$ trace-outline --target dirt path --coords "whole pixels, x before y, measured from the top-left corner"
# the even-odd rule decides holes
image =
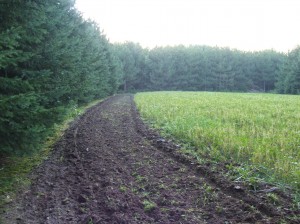
[[[209,170],[209,166],[205,167],[199,165],[192,159],[182,156],[177,152],[178,146],[161,138],[154,132],[146,128],[139,118],[133,103],[133,97],[129,95],[119,95],[111,98],[92,108],[77,121],[72,126],[66,133],[63,139],[56,144],[54,151],[50,158],[33,173],[33,185],[23,193],[4,217],[4,223],[47,223],[51,224],[68,223],[110,223],[213,223],[280,223],[280,220],[285,220],[289,223],[298,223],[289,219],[293,213],[284,203],[278,208],[267,202],[262,195],[252,194],[242,188],[236,187],[216,172]]]

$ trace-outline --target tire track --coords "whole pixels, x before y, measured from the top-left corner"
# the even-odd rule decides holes
[[[112,97],[88,110],[82,117],[71,126],[62,139],[56,145],[50,158],[41,165],[32,175],[32,184],[29,189],[22,193],[5,216],[4,223],[94,223],[192,223],[278,223],[285,221],[292,223],[298,223],[288,218],[295,213],[284,212],[285,204],[281,206],[281,210],[257,196],[247,191],[235,192],[232,188],[232,183],[208,167],[199,165],[193,158],[185,157],[178,152],[178,146],[169,141],[164,140],[156,133],[145,126],[138,115],[131,95],[118,95]]]

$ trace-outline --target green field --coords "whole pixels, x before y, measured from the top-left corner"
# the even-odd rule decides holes
[[[268,170],[274,178],[298,188],[300,187],[300,96],[288,95],[241,93],[222,93],[200,92],[151,92],[136,94],[135,101],[142,116],[150,122],[157,128],[161,129],[163,133],[171,135],[183,142],[189,143],[196,147],[198,155],[207,155],[211,158],[217,161],[230,161],[248,164]]]

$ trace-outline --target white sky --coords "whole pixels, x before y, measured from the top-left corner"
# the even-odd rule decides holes
[[[300,0],[77,0],[76,7],[83,13],[84,18],[90,18],[96,21],[104,32],[111,42],[120,42],[131,41],[140,43],[144,47],[152,48],[156,46],[177,45],[181,44],[188,45],[205,45],[234,48],[251,51],[269,49],[286,52],[300,45]]]

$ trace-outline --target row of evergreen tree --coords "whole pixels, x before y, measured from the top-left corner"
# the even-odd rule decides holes
[[[69,108],[111,95],[119,89],[124,91],[169,90],[214,91],[248,91],[271,92],[300,94],[300,47],[287,54],[279,53],[271,50],[259,52],[245,52],[223,48],[203,46],[183,46],[156,48],[150,50],[142,48],[139,44],[129,42],[122,44],[110,44],[94,22],[85,20],[74,7],[74,0],[1,0],[0,5],[0,154],[31,152],[44,140],[51,130],[55,123],[60,122]]]
[[[61,121],[68,108],[113,94],[117,88],[117,84],[115,68],[115,61],[113,57],[110,44],[105,36],[100,31],[98,26],[93,22],[84,20],[80,14],[74,7],[74,0],[2,0],[0,4],[0,153],[4,154],[33,151],[43,141],[55,123]]]
[[[155,48],[151,50],[144,49],[138,44],[127,42],[127,43],[114,45],[114,50],[118,60],[117,66],[118,74],[121,74],[122,86],[125,91],[164,90],[212,91],[267,92],[273,92],[295,94],[300,94],[300,48],[297,48],[288,54],[279,53],[273,50],[269,50],[258,52],[246,52],[224,48],[204,46],[180,46],[159,48]]]

